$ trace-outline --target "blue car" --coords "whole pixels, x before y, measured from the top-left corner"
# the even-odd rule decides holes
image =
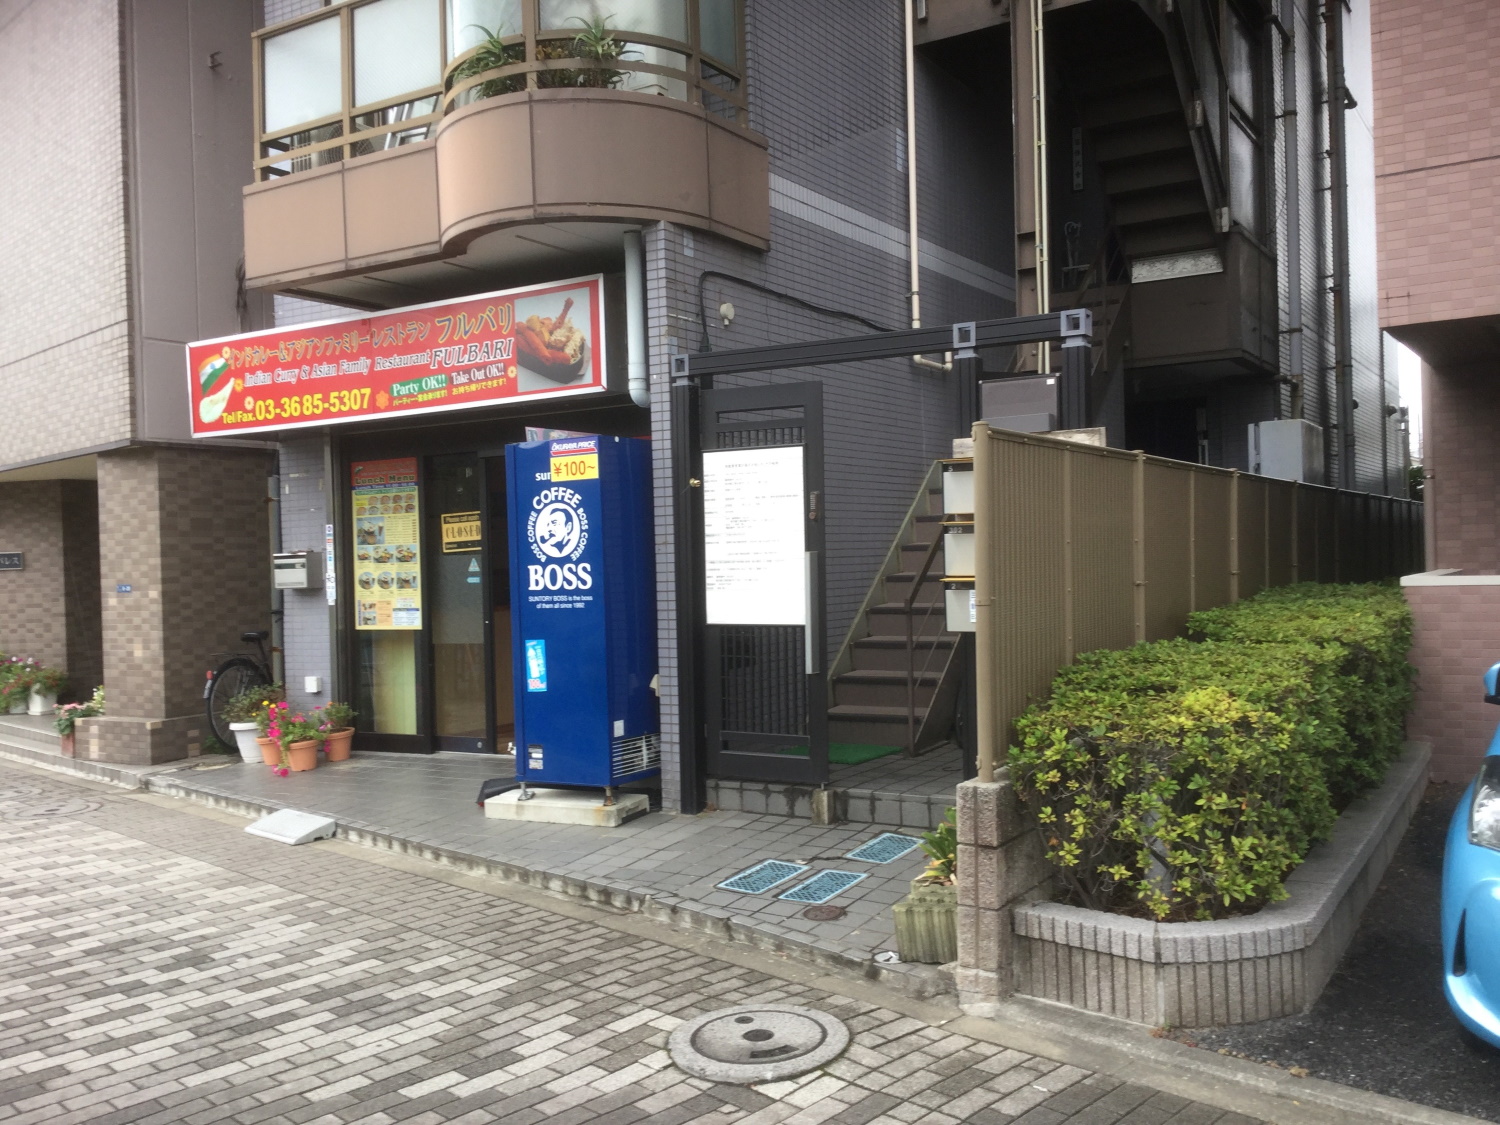
[[[1500,728],[1490,742],[1481,771],[1460,801],[1450,825],[1445,848],[1442,893],[1442,939],[1445,962],[1445,996],[1463,1028],[1495,1047],[1500,1047]],[[1500,704],[1500,664],[1493,665],[1484,676],[1486,702]]]

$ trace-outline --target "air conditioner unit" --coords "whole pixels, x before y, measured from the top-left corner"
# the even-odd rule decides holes
[[[1322,428],[1303,419],[1284,419],[1251,423],[1248,428],[1250,473],[1312,484],[1324,484],[1324,456],[1323,433]]]

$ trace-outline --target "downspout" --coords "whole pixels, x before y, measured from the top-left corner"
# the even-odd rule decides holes
[[[627,367],[629,396],[635,405],[644,408],[650,405],[651,397],[648,382],[648,364],[646,343],[644,261],[642,233],[636,229],[626,231],[624,235],[626,321],[627,325]]]
[[[1034,257],[1037,312],[1043,314],[1050,312],[1049,239],[1048,160],[1044,17],[1045,0],[1028,0],[1029,38],[1032,66],[1032,125],[1034,141],[1033,176],[1033,191],[1035,215]],[[1038,347],[1038,373],[1050,373],[1050,342],[1042,342]],[[1013,4],[1012,11],[1012,35],[1016,33]]]
[[[1328,61],[1327,103],[1328,107],[1331,213],[1333,245],[1333,280],[1336,413],[1339,486],[1351,490],[1355,483],[1352,380],[1352,327],[1349,301],[1350,267],[1348,204],[1348,185],[1345,113],[1352,105],[1345,78],[1343,50],[1343,0],[1324,0],[1326,53]]]
[[[1286,206],[1288,277],[1288,309],[1287,330],[1289,337],[1290,418],[1304,418],[1304,336],[1302,306],[1302,231],[1300,209],[1300,158],[1295,26],[1297,17],[1295,0],[1282,0],[1280,19],[1282,40],[1283,115],[1282,119],[1285,156],[1284,174]]]
[[[914,7],[921,0],[902,0],[904,12],[905,80],[905,110],[906,114],[905,143],[907,179],[910,320],[912,328],[921,328],[920,281],[920,239],[919,234],[915,72]],[[925,369],[946,373],[953,370],[951,353],[945,353],[944,362],[936,362],[918,354],[911,357],[914,364]]]

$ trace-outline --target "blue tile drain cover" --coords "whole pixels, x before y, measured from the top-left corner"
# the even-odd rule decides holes
[[[719,889],[748,894],[760,894],[808,869],[806,865],[774,860],[766,860],[736,874],[716,885]]]
[[[904,856],[920,844],[920,840],[903,834],[886,832],[881,834],[847,854],[846,858],[867,862],[885,864]]]
[[[805,882],[776,897],[783,900],[813,904],[824,903],[868,876],[866,873],[857,873],[834,870],[828,870],[819,873]]]

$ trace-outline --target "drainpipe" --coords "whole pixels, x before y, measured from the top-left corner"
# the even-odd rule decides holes
[[[1346,86],[1343,50],[1343,22],[1344,0],[1324,0],[1326,50],[1328,74],[1327,89],[1332,230],[1336,413],[1339,485],[1346,490],[1354,487],[1354,445],[1352,380],[1352,330],[1349,300],[1350,270],[1347,161],[1345,112],[1354,105]]]
[[[629,395],[634,404],[642,408],[650,406],[651,397],[648,382],[643,241],[641,230],[627,230],[624,235],[626,320],[627,324],[627,366]]]
[[[910,316],[912,328],[921,328],[920,287],[920,254],[916,125],[914,7],[921,0],[902,0],[904,9],[905,59],[906,160],[907,170]],[[919,367],[945,373],[953,370],[952,353],[945,353],[944,362],[937,362],[920,355],[911,356],[912,362]]]
[[[1295,27],[1297,16],[1295,0],[1282,0],[1280,18],[1282,41],[1282,68],[1284,103],[1282,122],[1286,157],[1284,172],[1286,211],[1288,275],[1288,309],[1287,330],[1289,337],[1290,418],[1304,418],[1304,340],[1302,302],[1302,231],[1300,211],[1300,160]]]

